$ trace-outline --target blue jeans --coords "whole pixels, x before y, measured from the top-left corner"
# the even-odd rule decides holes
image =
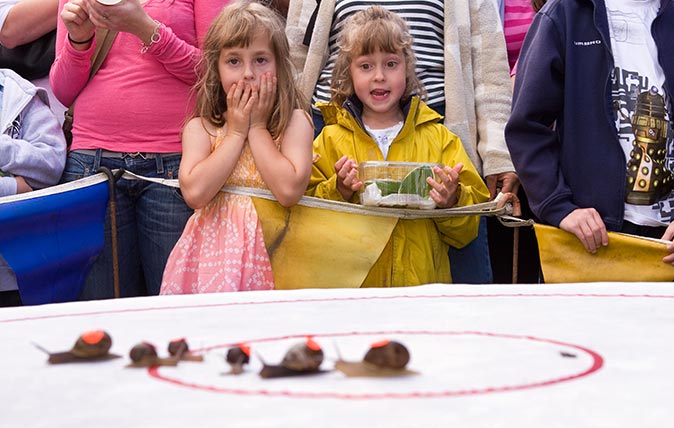
[[[158,294],[167,258],[181,235],[186,222],[193,212],[186,204],[178,189],[141,180],[129,180],[122,178],[116,182],[116,207],[117,237],[120,295],[126,297]],[[145,158],[141,156],[118,158],[103,157],[98,149],[95,156],[74,152],[69,153],[61,182],[73,181],[96,173],[99,167],[106,167],[111,170],[120,168],[144,176],[170,179],[177,178],[181,154],[157,154],[155,158]],[[113,268],[110,219],[110,206],[106,212],[104,248],[88,275],[80,300],[104,299],[113,297]]]
[[[321,113],[312,108],[311,112],[312,114],[312,118],[314,126],[314,139],[319,135],[325,125],[324,119]]]
[[[450,248],[448,253],[452,278],[452,283],[479,284],[488,284],[493,282],[493,277],[488,244],[487,226],[486,217],[482,216],[479,224],[478,235],[475,239],[462,249]]]

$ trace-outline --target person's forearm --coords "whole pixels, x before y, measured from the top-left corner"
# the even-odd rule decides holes
[[[3,26],[0,30],[0,44],[6,47],[11,48],[30,42],[55,29],[57,24],[57,18],[58,0],[23,0],[12,7]]]

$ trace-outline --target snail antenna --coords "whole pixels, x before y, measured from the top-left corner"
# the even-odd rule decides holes
[[[47,355],[51,355],[51,352],[50,352],[40,345],[35,342],[32,342],[31,340],[31,344],[41,351],[47,354]]]
[[[260,354],[256,350],[254,351],[253,351],[256,357],[260,360],[263,365],[264,366],[268,365],[266,363]]]
[[[336,341],[333,340],[333,345],[337,354],[337,357],[339,361],[343,360],[342,356],[341,355],[340,351],[337,345]]]

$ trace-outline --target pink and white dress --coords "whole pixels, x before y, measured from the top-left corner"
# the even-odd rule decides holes
[[[223,192],[219,192],[208,205],[201,209],[197,209],[187,223],[182,235],[170,255],[164,273],[160,294],[188,294],[233,291],[264,290],[274,289],[274,281],[269,257],[265,245],[258,215],[250,197]],[[227,185],[261,188],[267,188],[256,168],[250,148],[246,142],[239,159],[227,181]],[[224,134],[220,128],[213,145],[211,152],[223,141]]]

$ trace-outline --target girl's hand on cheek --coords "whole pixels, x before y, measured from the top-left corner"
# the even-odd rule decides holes
[[[246,139],[250,125],[251,110],[256,100],[256,94],[252,91],[252,86],[241,81],[231,85],[227,95],[227,109],[226,113],[227,135],[233,135]]]
[[[267,124],[272,113],[276,100],[277,82],[277,78],[268,71],[261,76],[258,91],[258,97],[257,101],[253,107],[251,115],[251,128],[267,128]]]

